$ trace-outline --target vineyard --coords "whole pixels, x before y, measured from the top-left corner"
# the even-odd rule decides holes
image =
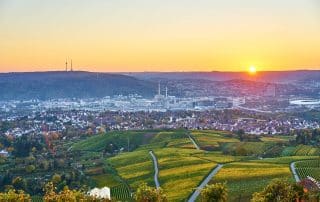
[[[303,145],[299,145],[295,147],[288,147],[283,150],[282,155],[285,156],[315,156],[320,154],[320,152],[319,148],[311,147],[313,146]]]
[[[225,165],[212,180],[211,183],[221,182],[222,183],[227,182],[227,185],[229,193],[229,197],[231,201],[250,201],[251,195],[255,192],[260,191],[272,180],[276,178],[282,178],[291,179],[291,173],[289,168],[287,164],[270,163],[270,162],[262,160],[255,160],[257,161],[241,162],[236,162]]]
[[[128,189],[126,185],[123,184],[115,187],[113,187],[111,189],[111,197],[117,199],[117,200],[121,200],[130,199],[131,197],[130,191]]]
[[[154,169],[149,151],[153,150],[158,160],[160,185],[170,201],[178,201],[185,200],[217,164],[225,164],[213,179],[209,183],[226,182],[229,193],[230,201],[249,201],[253,193],[261,190],[275,178],[284,178],[290,181],[294,180],[289,168],[291,162],[297,162],[297,172],[302,177],[311,176],[318,180],[320,175],[320,160],[313,161],[320,152],[319,148],[305,145],[289,145],[289,137],[284,136],[274,137],[263,137],[256,141],[240,141],[236,136],[219,131],[157,130],[149,131],[111,132],[107,135],[101,135],[88,138],[73,145],[73,149],[81,154],[80,162],[86,167],[86,171],[94,172],[90,176],[98,187],[106,186],[111,187],[111,196],[120,201],[133,199],[130,193],[134,193],[138,186],[144,182],[151,186],[155,186],[153,177]],[[124,148],[123,152],[107,157],[101,156],[101,150],[111,143],[118,145],[118,148]],[[187,135],[190,135],[201,148],[201,150],[197,150]],[[94,142],[99,142],[96,148]]]
[[[316,159],[318,160],[309,160],[296,162],[296,169],[298,174],[301,180],[302,179],[307,178],[308,176],[312,177],[317,180],[320,181],[320,159]]]

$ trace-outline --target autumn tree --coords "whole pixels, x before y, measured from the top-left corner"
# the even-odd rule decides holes
[[[201,201],[204,202],[210,202],[214,201],[215,202],[226,202],[227,200],[228,194],[227,190],[226,185],[225,183],[218,183],[214,184],[208,185],[201,191]]]
[[[134,197],[137,202],[166,202],[168,201],[166,196],[163,192],[161,188],[157,189],[149,186],[145,183],[142,183],[138,188],[135,194],[135,197]]]
[[[12,189],[7,192],[4,193],[0,193],[0,201],[12,202],[31,202],[31,198],[30,195],[24,193],[22,190],[18,191]]]
[[[273,181],[261,192],[258,192],[254,193],[252,198],[251,201],[254,202],[286,202],[299,201],[303,201],[308,198],[308,194],[304,192],[303,187],[299,185],[295,184],[291,184],[288,182],[284,180],[277,179]]]

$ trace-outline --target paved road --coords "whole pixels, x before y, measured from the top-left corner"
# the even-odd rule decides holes
[[[290,165],[291,170],[296,182],[300,182],[300,179],[297,173],[296,172],[295,163],[297,162],[292,162]]]
[[[188,200],[188,202],[194,202],[200,194],[201,191],[209,182],[217,173],[223,166],[222,164],[218,164],[215,169],[211,171],[211,172],[202,182],[197,189],[196,189]]]
[[[196,148],[198,150],[200,150],[200,148],[194,140],[189,134],[188,136],[189,138]]]
[[[157,159],[153,152],[154,151],[149,151],[149,153],[152,157],[154,166],[155,173],[154,174],[154,178],[155,184],[157,189],[160,188],[160,184],[158,180],[158,175],[159,171],[158,166]]]

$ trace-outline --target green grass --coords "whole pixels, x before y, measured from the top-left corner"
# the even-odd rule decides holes
[[[91,177],[94,181],[96,183],[97,187],[101,188],[106,186],[109,187],[113,187],[118,186],[122,184],[119,178],[113,174],[111,173],[108,173],[104,174],[92,176]]]
[[[287,136],[279,135],[275,135],[277,136],[267,137],[261,137],[260,140],[264,142],[288,142],[293,139],[295,138],[292,136]]]
[[[150,131],[125,131],[118,132],[120,131],[116,131],[114,132],[110,132],[103,134],[90,137],[82,141],[73,144],[72,149],[74,151],[103,151],[107,145],[113,144],[119,148],[125,148],[126,151],[128,151],[128,139],[129,141],[129,149],[132,150],[136,149],[140,145],[149,143],[149,140],[153,138],[153,134],[156,132]]]

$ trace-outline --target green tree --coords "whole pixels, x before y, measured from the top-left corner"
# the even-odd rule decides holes
[[[167,198],[165,194],[163,192],[161,188],[157,189],[152,187],[149,187],[146,183],[142,183],[138,188],[134,197],[137,202],[167,202]]]
[[[31,173],[36,169],[34,165],[30,165],[26,166],[25,170],[26,170],[27,173]]]
[[[308,198],[308,194],[303,191],[303,187],[299,185],[293,184],[291,184],[284,180],[276,179],[271,182],[262,192],[258,192],[254,193],[252,198],[251,201],[254,202],[285,202],[302,201]]]
[[[225,183],[218,183],[214,184],[208,185],[201,191],[201,201],[204,202],[226,202],[227,200],[228,195],[226,185]]]
[[[54,174],[52,177],[52,182],[56,185],[61,182],[61,176],[58,174]]]
[[[15,178],[12,180],[12,183],[13,187],[17,190],[25,190],[26,188],[26,182],[24,178],[23,180],[23,178],[19,176]]]

